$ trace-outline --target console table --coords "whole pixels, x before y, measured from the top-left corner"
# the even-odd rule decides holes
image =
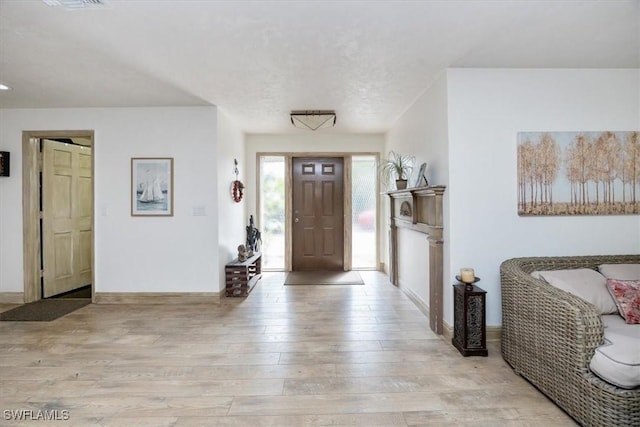
[[[248,295],[257,282],[261,277],[261,253],[258,252],[244,261],[239,261],[238,258],[225,265],[225,278],[226,286],[225,295],[228,297],[244,297]]]

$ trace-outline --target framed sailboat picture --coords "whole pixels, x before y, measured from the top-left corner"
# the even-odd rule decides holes
[[[173,158],[131,158],[131,216],[173,216]]]

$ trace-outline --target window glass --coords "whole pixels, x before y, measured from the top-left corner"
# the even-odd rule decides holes
[[[284,264],[285,242],[284,238],[285,220],[285,192],[284,188],[285,176],[285,156],[260,156],[260,225],[262,236],[262,268],[269,270],[284,270]]]
[[[376,169],[376,159],[374,155],[352,156],[352,268],[357,269],[376,269],[376,253],[377,249],[376,234],[377,219],[376,214],[376,182],[377,178]]]

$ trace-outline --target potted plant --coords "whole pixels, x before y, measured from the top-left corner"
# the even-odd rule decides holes
[[[390,151],[388,157],[380,162],[380,171],[383,182],[387,185],[393,180],[395,179],[397,189],[403,189],[407,188],[407,181],[413,169],[414,157],[401,154],[394,151]]]

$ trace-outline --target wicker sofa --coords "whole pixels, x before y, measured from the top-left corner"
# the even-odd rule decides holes
[[[503,262],[500,267],[502,294],[502,333],[501,348],[503,357],[514,370],[529,381],[577,421],[585,426],[640,426],[640,387],[631,390],[619,388],[604,381],[589,370],[589,363],[596,348],[603,343],[603,321],[593,305],[579,298],[532,277],[530,273],[537,270],[554,270],[584,268],[596,269],[599,264],[640,263],[640,255],[620,255],[613,256],[547,257],[515,258]]]

